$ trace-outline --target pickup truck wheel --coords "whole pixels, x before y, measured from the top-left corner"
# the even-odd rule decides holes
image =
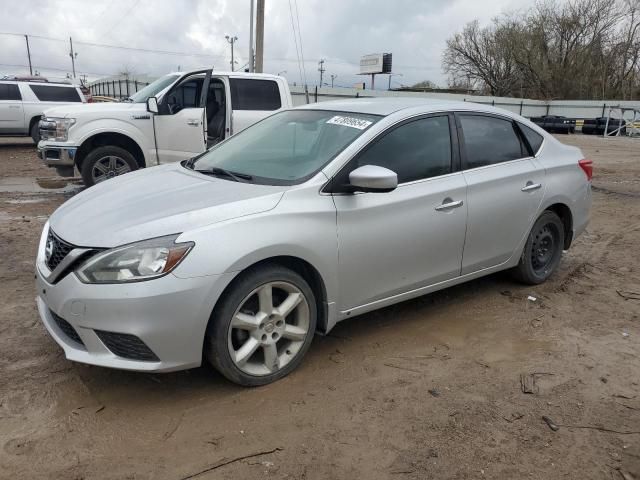
[[[120,175],[136,170],[138,168],[136,160],[131,153],[121,147],[113,146],[103,146],[95,149],[88,154],[82,163],[81,170],[81,175],[86,186],[90,186]]]
[[[40,140],[39,127],[39,122],[35,122],[31,127],[30,131],[30,135],[36,145],[36,147]]]

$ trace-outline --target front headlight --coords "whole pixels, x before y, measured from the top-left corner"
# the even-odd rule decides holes
[[[100,252],[86,261],[75,272],[83,283],[114,283],[135,282],[157,278],[167,274],[176,267],[194,246],[194,242],[174,243],[178,235],[173,235],[148,240]]]
[[[59,141],[68,141],[68,131],[77,121],[73,118],[44,117],[40,122],[41,138],[48,140]]]

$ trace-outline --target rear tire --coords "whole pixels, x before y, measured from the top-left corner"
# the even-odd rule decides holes
[[[296,272],[275,264],[270,264],[242,273],[220,299],[211,316],[205,340],[205,355],[214,368],[229,380],[243,386],[259,386],[274,382],[287,375],[299,365],[310,346],[315,332],[317,317],[316,299],[308,283]]]
[[[40,139],[39,128],[39,121],[35,121],[31,127],[30,131],[30,135],[37,147]]]
[[[108,145],[96,148],[87,155],[82,162],[81,169],[81,175],[86,186],[89,187],[106,180],[139,169],[136,160],[130,152],[120,147]]]
[[[564,226],[562,221],[556,213],[549,211],[545,211],[534,224],[525,244],[519,263],[513,270],[514,277],[520,282],[531,285],[543,283],[553,274],[560,262],[564,245]]]

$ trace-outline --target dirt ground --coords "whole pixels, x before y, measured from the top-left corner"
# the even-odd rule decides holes
[[[560,138],[579,147],[595,162],[594,199],[591,225],[564,257],[560,269],[548,283],[534,288],[517,285],[505,274],[498,274],[340,323],[328,337],[317,337],[301,368],[280,382],[254,390],[236,387],[208,368],[161,375],[122,372],[70,363],[40,323],[34,303],[33,273],[36,244],[46,217],[78,188],[49,180],[55,173],[40,165],[30,144],[1,139],[0,143],[0,478],[129,479],[289,478],[294,479],[362,478],[371,479],[640,479],[640,139],[606,139],[574,135]],[[535,377],[537,393],[526,394],[521,390],[521,375]],[[555,432],[543,421],[544,415],[560,427]]]

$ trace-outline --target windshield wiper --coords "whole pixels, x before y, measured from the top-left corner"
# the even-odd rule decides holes
[[[131,98],[133,97],[125,97],[127,98],[120,100],[124,103],[132,103],[135,101]]]
[[[234,172],[218,167],[212,167],[208,169],[194,170],[203,174],[218,176],[225,176],[230,178],[237,182],[250,181],[254,178],[251,175]]]

